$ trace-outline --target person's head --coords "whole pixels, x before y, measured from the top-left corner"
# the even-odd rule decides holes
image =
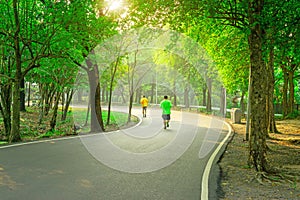
[[[168,99],[168,96],[164,96],[164,99]]]

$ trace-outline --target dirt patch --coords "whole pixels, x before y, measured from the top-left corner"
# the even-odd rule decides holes
[[[232,200],[251,200],[255,199],[264,200],[276,200],[274,199],[291,200],[300,199],[300,128],[300,120],[286,120],[277,122],[277,127],[281,134],[270,134],[271,138],[267,140],[267,144],[270,149],[267,155],[270,164],[280,171],[277,174],[272,176],[268,176],[268,181],[259,182],[256,178],[258,173],[253,169],[249,168],[247,161],[248,157],[248,142],[244,141],[246,127],[245,123],[241,124],[232,124],[235,133],[224,154],[220,163],[222,170],[221,186],[224,194],[221,199]]]

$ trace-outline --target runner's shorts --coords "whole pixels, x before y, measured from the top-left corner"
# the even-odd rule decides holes
[[[170,114],[163,114],[162,117],[164,120],[170,120]]]

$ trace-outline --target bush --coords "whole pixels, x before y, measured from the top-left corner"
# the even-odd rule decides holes
[[[300,117],[300,112],[298,110],[294,110],[293,112],[288,114],[286,117],[286,119],[296,119],[299,115]]]

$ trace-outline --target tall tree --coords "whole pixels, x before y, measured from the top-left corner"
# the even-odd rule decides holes
[[[248,11],[249,15],[248,17],[250,30],[249,39],[250,58],[251,66],[251,76],[252,84],[250,102],[252,111],[250,115],[251,123],[251,133],[249,142],[250,146],[250,153],[249,158],[250,162],[254,165],[257,171],[262,172],[270,170],[266,159],[266,138],[267,134],[266,113],[265,115],[266,107],[266,90],[265,92],[266,85],[267,75],[265,71],[266,66],[263,60],[263,51],[262,53],[263,36],[264,32],[260,18],[261,19],[263,8],[264,0],[249,0],[248,5]]]
[[[128,118],[128,122],[131,122],[132,112],[133,103],[134,99],[134,95],[139,87],[140,87],[143,79],[150,70],[151,70],[152,66],[150,63],[149,59],[151,59],[151,57],[149,57],[149,53],[147,51],[145,52],[141,51],[139,42],[138,42],[134,45],[136,45],[136,50],[135,50],[130,54],[126,57],[127,71],[126,73],[127,77],[128,89],[129,97]]]
[[[99,66],[96,60],[94,59],[96,55],[94,49],[109,36],[116,33],[114,29],[114,25],[105,14],[106,5],[102,2],[96,2],[92,0],[81,1],[71,2],[70,4],[66,3],[69,13],[69,17],[66,23],[66,30],[74,40],[71,44],[68,54],[71,60],[86,72],[89,82],[90,92],[89,101],[91,105],[91,132],[100,132],[104,131],[104,126],[101,109],[101,91],[99,69],[103,66]],[[74,16],[76,16],[76,21],[74,21]]]
[[[265,1],[263,20],[263,25],[266,30],[264,41],[264,56],[267,63],[268,75],[268,96],[267,113],[269,114],[268,121],[269,132],[277,132],[276,127],[275,121],[273,103],[274,105],[274,91],[275,79],[274,68],[279,65],[285,71],[293,70],[291,66],[291,60],[293,64],[299,63],[299,57],[297,51],[300,51],[296,48],[299,35],[299,31],[300,21],[296,17],[300,15],[299,10],[295,9],[300,5],[298,1],[273,1]],[[283,108],[289,108],[282,114],[287,115],[289,109],[291,113],[293,109],[289,106],[292,102],[295,97],[290,97],[290,104],[285,97],[283,100],[284,105]],[[286,80],[290,80],[289,75],[286,74]],[[284,87],[288,86],[289,82],[287,81]],[[294,96],[292,91],[290,91],[291,96]],[[284,96],[288,97],[285,93]]]
[[[9,142],[19,141],[21,139],[20,134],[20,111],[21,101],[20,97],[22,97],[23,90],[21,86],[25,76],[31,70],[40,66],[39,61],[46,57],[53,56],[55,51],[56,50],[50,49],[51,44],[59,26],[60,25],[55,26],[55,18],[52,18],[50,13],[54,10],[50,9],[45,9],[46,6],[34,0],[26,1],[10,0],[1,4],[1,8],[2,12],[0,16],[2,22],[1,25],[1,35],[9,48],[13,49],[6,52],[12,54],[13,64],[10,69],[11,70],[10,77],[13,81],[11,82],[12,86],[12,115],[11,128],[9,138]],[[7,16],[9,16],[9,20],[7,20]]]
[[[160,6],[160,10],[164,11],[167,13],[172,13],[171,24],[190,23],[192,18],[206,17],[219,20],[225,25],[233,26],[242,30],[246,30],[250,54],[250,64],[251,72],[250,76],[252,85],[251,98],[250,97],[251,110],[256,111],[251,113],[251,133],[249,155],[249,159],[255,167],[257,171],[268,171],[268,164],[266,158],[266,137],[267,133],[265,112],[266,110],[266,95],[265,90],[266,82],[265,63],[263,59],[263,51],[262,47],[265,30],[262,24],[263,9],[264,1],[260,0],[233,1],[229,0],[225,1],[198,1],[190,0],[179,2],[176,5],[169,1],[163,1],[157,0],[155,3]],[[174,10],[179,12],[173,12],[168,10]],[[148,13],[153,13],[150,9]],[[158,14],[153,14],[154,18]],[[175,9],[170,9],[171,7]]]

